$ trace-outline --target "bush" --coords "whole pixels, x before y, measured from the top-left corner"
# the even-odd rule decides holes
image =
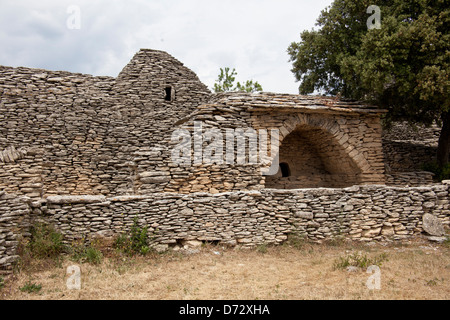
[[[31,228],[31,238],[28,247],[32,255],[37,258],[55,258],[67,249],[63,243],[63,238],[62,234],[56,231],[52,226],[45,224],[37,224]]]
[[[130,230],[129,237],[127,234],[123,234],[118,237],[115,242],[115,247],[121,251],[129,255],[140,254],[144,255],[151,251],[148,245],[149,238],[148,233],[148,227],[144,227],[142,228],[138,226],[138,217],[134,217],[133,224]]]
[[[440,167],[436,162],[430,162],[432,163],[427,163],[423,165],[422,166],[422,170],[431,172],[435,174],[435,179],[439,181],[441,181],[450,179],[450,163],[446,164],[444,167]]]

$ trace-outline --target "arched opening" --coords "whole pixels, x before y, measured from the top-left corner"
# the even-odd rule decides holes
[[[361,171],[344,149],[336,140],[333,135],[322,129],[304,125],[298,127],[288,135],[284,139],[280,144],[279,151],[279,159],[280,165],[277,174],[270,176],[266,176],[266,187],[271,188],[288,189],[303,188],[326,187],[346,187],[360,183],[360,177]]]

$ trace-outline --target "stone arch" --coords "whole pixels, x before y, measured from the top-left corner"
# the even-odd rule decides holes
[[[364,156],[356,147],[351,145],[349,136],[335,118],[319,115],[300,114],[289,116],[279,128],[280,147],[279,152],[279,162],[288,163],[292,172],[291,177],[282,177],[281,170],[273,176],[266,176],[266,187],[273,188],[331,187],[344,187],[361,183],[361,176],[369,172],[371,168]]]
[[[371,166],[360,151],[349,143],[350,137],[341,127],[338,123],[338,121],[330,117],[308,114],[299,114],[287,119],[279,129],[280,131],[280,141],[282,141],[299,126],[306,126],[319,128],[329,133],[342,148],[347,151],[348,156],[352,159],[362,172],[367,173],[371,172],[370,168]]]

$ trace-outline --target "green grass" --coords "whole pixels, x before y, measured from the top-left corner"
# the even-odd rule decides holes
[[[39,292],[42,288],[42,286],[41,284],[31,283],[29,280],[24,286],[19,288],[21,290],[19,291],[30,293],[35,293]]]
[[[103,255],[101,251],[92,245],[87,245],[87,246],[83,243],[78,243],[80,244],[76,244],[72,245],[70,249],[71,253],[71,257],[74,261],[82,263],[86,262],[92,264],[97,265],[101,263],[103,258]]]
[[[364,253],[357,252],[344,256],[345,257],[340,257],[333,262],[333,270],[340,270],[345,269],[350,266],[356,267],[364,269],[372,265],[381,266],[383,262],[388,260],[387,254],[383,253],[374,257],[375,258],[370,258]]]

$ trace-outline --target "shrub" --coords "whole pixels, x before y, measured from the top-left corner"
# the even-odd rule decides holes
[[[121,251],[129,255],[140,254],[144,255],[148,253],[151,249],[148,245],[149,238],[148,231],[148,227],[139,228],[138,221],[138,217],[134,217],[133,224],[130,230],[129,235],[123,234],[118,237],[115,242],[115,247]]]

